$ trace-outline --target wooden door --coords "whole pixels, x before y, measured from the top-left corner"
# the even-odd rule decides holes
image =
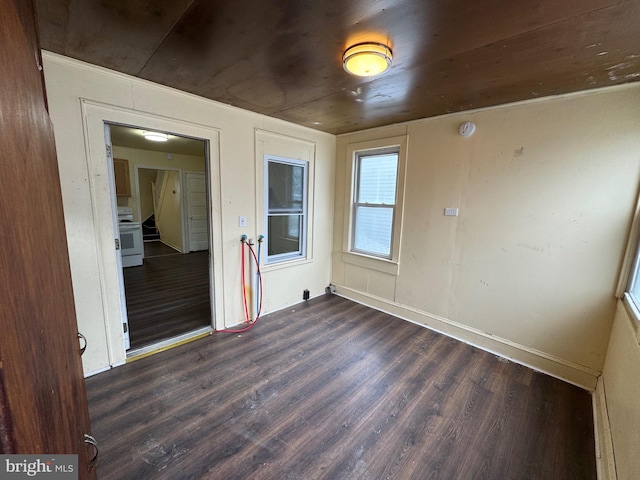
[[[85,434],[90,434],[90,423],[79,346],[53,131],[47,110],[33,2],[27,0],[0,0],[0,142],[1,183],[0,206],[2,225],[0,232],[0,451],[4,453],[37,454],[79,454],[79,479],[95,479],[95,471],[89,471],[88,465],[95,450],[85,443]]]

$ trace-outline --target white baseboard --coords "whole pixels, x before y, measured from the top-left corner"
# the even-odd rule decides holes
[[[88,378],[95,375],[102,373],[111,369],[125,364],[125,361],[112,365],[89,372],[84,374],[84,378]]]
[[[617,480],[617,476],[613,446],[606,399],[606,395],[603,377],[599,376],[597,383],[596,388],[592,395],[593,403],[594,431],[595,439],[596,455],[597,475],[599,480]]]
[[[593,369],[499,337],[491,335],[476,329],[403,305],[378,297],[342,286],[336,285],[336,294],[365,305],[428,328],[481,349],[544,373],[593,392],[601,372]]]

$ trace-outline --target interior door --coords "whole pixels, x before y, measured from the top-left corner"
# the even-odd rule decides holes
[[[95,478],[95,472],[88,469],[95,448],[85,443],[85,434],[90,434],[90,423],[78,339],[59,178],[52,126],[47,111],[33,4],[29,1],[0,0],[0,118],[0,158],[4,188],[0,189],[0,212],[6,221],[0,237],[0,382],[0,452],[23,454],[79,454],[79,479]]]
[[[189,251],[196,251],[207,250],[209,246],[208,235],[207,210],[206,177],[204,173],[187,173],[186,174],[186,191],[187,205],[188,231]]]

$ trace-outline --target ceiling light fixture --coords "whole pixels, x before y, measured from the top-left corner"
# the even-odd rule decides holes
[[[143,132],[145,139],[152,141],[159,142],[166,142],[168,139],[168,135],[164,133],[150,131],[147,131]]]
[[[357,44],[352,46],[345,51],[343,55],[343,65],[345,70],[353,75],[362,76],[373,76],[378,75],[384,72],[391,66],[392,58],[392,51],[388,46],[378,43],[371,42]]]

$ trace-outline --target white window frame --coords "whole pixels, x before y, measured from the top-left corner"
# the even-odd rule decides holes
[[[349,251],[356,253],[384,259],[391,260],[393,252],[393,241],[394,221],[396,213],[397,191],[397,179],[399,163],[399,147],[395,146],[375,150],[359,151],[355,152],[354,165],[354,180],[352,200],[352,207],[351,217],[352,221],[351,228],[352,233],[351,238],[351,242]],[[359,201],[361,185],[361,165],[363,158],[374,156],[392,155],[393,154],[397,157],[396,166],[396,181],[393,204],[375,203],[364,203]],[[392,211],[391,224],[391,236],[389,240],[389,255],[384,255],[369,251],[356,248],[355,244],[356,240],[356,229],[358,221],[358,211],[359,207],[381,208]]]
[[[639,251],[636,255],[636,259],[633,267],[628,285],[624,293],[624,298],[628,306],[634,315],[636,321],[640,322],[640,298],[636,298],[631,292],[632,287],[634,283],[640,281],[640,256],[638,255]]]
[[[640,299],[630,293],[635,282],[640,282],[640,193],[639,195],[636,204],[631,230],[629,236],[621,270],[621,273],[616,291],[616,296],[622,300],[633,323],[636,336],[636,340],[640,343]]]
[[[345,215],[343,249],[342,256],[343,262],[398,276],[399,266],[403,212],[405,178],[407,153],[408,136],[400,136],[350,144],[347,147],[347,182],[345,186],[348,195],[345,204]],[[354,241],[355,209],[358,157],[363,155],[397,151],[398,155],[398,161],[396,187],[396,198],[393,217],[391,245],[391,255],[387,258],[364,252],[358,251],[352,248]]]
[[[640,211],[636,211],[634,223],[631,231],[623,264],[621,283],[618,287],[618,296],[623,298],[628,308],[635,318],[636,322],[640,322],[640,298],[636,298],[631,292],[635,283],[640,282]],[[640,210],[640,203],[638,206]]]
[[[265,264],[270,265],[295,260],[306,259],[307,249],[308,200],[309,190],[309,162],[304,160],[294,159],[270,155],[264,155],[264,224],[265,236],[264,240]],[[269,204],[269,163],[275,163],[301,167],[303,168],[303,189],[302,210],[300,224],[300,238],[299,249],[294,252],[288,252],[280,254],[269,255],[269,217],[276,213],[270,211]]]

